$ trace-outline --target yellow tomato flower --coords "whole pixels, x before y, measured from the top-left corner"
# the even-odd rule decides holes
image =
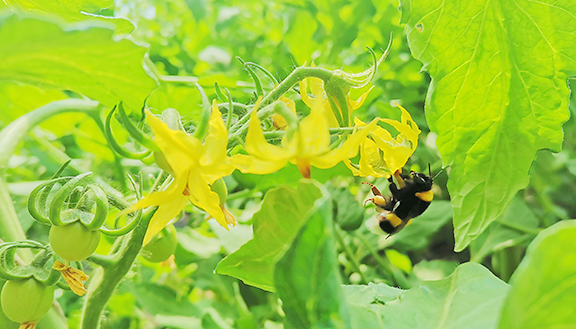
[[[331,168],[341,161],[353,157],[357,154],[360,143],[376,125],[376,120],[353,133],[338,147],[331,149],[328,117],[326,113],[325,100],[322,94],[316,94],[310,113],[306,118],[302,119],[296,131],[288,131],[283,138],[280,145],[274,145],[267,142],[262,131],[261,124],[256,112],[257,105],[251,115],[249,128],[247,133],[245,150],[251,155],[235,155],[233,160],[238,169],[245,173],[268,174],[276,171],[282,168],[289,162],[296,165],[303,177],[310,178],[311,166],[323,169]]]
[[[314,100],[308,93],[308,79],[310,82],[310,92],[314,95],[324,95],[322,96],[327,97],[324,85],[324,80],[317,78],[311,77],[301,81],[299,85],[300,87],[300,93],[302,101],[309,107],[312,108]],[[351,112],[359,108],[363,104],[373,87],[373,86],[356,100],[351,100],[348,92],[345,96],[348,105],[349,117],[351,117]],[[333,128],[340,126],[332,110],[329,101],[325,97],[322,106],[326,108],[325,114],[329,120],[329,127]]]
[[[398,135],[394,138],[389,131],[379,126],[371,131],[368,138],[364,139],[360,146],[360,159],[358,165],[354,165],[347,159],[345,163],[355,176],[359,176],[388,177],[404,166],[417,147],[420,130],[416,124],[412,119],[408,111],[400,105],[396,104],[402,112],[401,118],[401,122],[389,119],[379,119],[379,121],[384,122],[392,126],[398,131]],[[355,118],[355,125],[362,126],[366,125],[365,123]]]
[[[148,121],[155,135],[154,140],[172,170],[172,175],[174,179],[166,190],[152,193],[126,209],[120,214],[124,214],[152,206],[159,206],[152,218],[145,236],[144,244],[148,243],[152,237],[162,230],[170,220],[179,214],[186,206],[190,202],[207,212],[211,217],[215,218],[220,225],[227,229],[237,223],[234,217],[223,211],[218,194],[212,191],[210,187],[215,181],[232,173],[234,166],[227,155],[228,133],[215,100],[209,122],[209,132],[204,142],[180,130],[172,130],[164,123],[149,112],[147,112]]]

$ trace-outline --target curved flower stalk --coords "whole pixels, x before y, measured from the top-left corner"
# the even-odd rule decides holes
[[[376,128],[376,120],[351,134],[339,147],[331,148],[330,143],[329,121],[327,111],[326,102],[322,94],[318,93],[312,103],[310,114],[300,121],[299,125],[293,130],[288,129],[282,140],[280,145],[274,145],[267,142],[264,136],[260,121],[255,109],[251,114],[250,123],[246,139],[246,151],[251,155],[236,155],[232,158],[237,168],[245,173],[268,174],[279,170],[289,162],[296,165],[304,178],[311,178],[311,166],[323,169],[334,167],[339,162],[356,156],[360,144],[366,137],[372,129]]]
[[[389,131],[379,126],[371,130],[368,138],[364,139],[360,145],[360,159],[358,164],[352,164],[349,159],[344,161],[354,175],[364,177],[368,176],[379,177],[388,177],[403,167],[416,149],[418,142],[418,137],[421,131],[411,117],[408,111],[397,103],[396,105],[402,111],[401,122],[389,119],[378,119],[379,121],[387,123],[393,127],[398,131],[398,135],[394,138]],[[355,118],[355,124],[358,126],[364,126],[367,124]]]
[[[172,171],[173,180],[166,190],[152,193],[126,209],[120,214],[124,214],[152,206],[159,206],[152,218],[144,239],[144,244],[148,243],[152,237],[162,230],[170,220],[179,214],[186,206],[190,202],[207,212],[211,217],[215,218],[220,225],[227,229],[236,224],[235,218],[223,212],[218,194],[211,190],[211,185],[217,180],[232,173],[234,166],[227,155],[228,133],[215,100],[209,122],[209,129],[207,137],[203,141],[180,130],[172,130],[163,122],[147,111],[148,121],[155,135],[154,140]]]
[[[326,108],[325,114],[329,119],[329,128],[340,127],[338,118],[335,116],[339,115],[341,120],[344,115],[348,115],[346,122],[350,122],[351,112],[359,108],[363,104],[371,90],[375,87],[373,86],[356,100],[351,100],[348,92],[344,95],[348,111],[342,111],[337,100],[333,98],[333,103],[337,108],[336,114],[331,107],[328,97],[335,97],[325,90],[325,84],[323,80],[318,78],[311,77],[301,81],[299,85],[301,98],[304,103],[309,107],[312,108],[314,100],[308,93],[308,87],[312,95],[323,95],[323,102],[322,106]],[[313,63],[311,67],[315,67]]]

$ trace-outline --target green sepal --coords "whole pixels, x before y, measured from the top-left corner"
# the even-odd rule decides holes
[[[278,85],[279,84],[278,80],[274,77],[275,76],[263,67],[258,64],[251,62],[244,62],[244,65],[247,66],[251,66],[258,69],[259,70],[265,74],[274,84],[274,85]]]
[[[199,84],[195,83],[194,85],[198,90],[201,96],[203,110],[201,120],[194,134],[194,136],[200,140],[203,140],[207,133],[208,129],[209,121],[211,114],[212,109],[208,98],[204,90]]]
[[[142,210],[137,210],[135,218],[123,227],[118,229],[109,229],[103,226],[99,228],[100,232],[108,236],[115,236],[113,237],[124,235],[132,231],[140,222],[142,218]],[[128,179],[129,179],[136,194],[137,199],[141,198],[143,194],[143,188],[142,184],[137,184],[134,179],[131,175],[127,175]],[[139,181],[141,182],[143,181],[142,172],[139,172]]]
[[[53,252],[41,243],[31,240],[23,240],[25,241],[9,242],[0,244],[0,277],[7,280],[19,280],[33,277],[35,279],[48,286],[56,284],[60,277],[60,273],[52,269],[50,262],[53,256]],[[29,265],[19,266],[15,259],[16,250],[21,248],[41,249]]]
[[[229,100],[223,93],[217,81],[216,83],[215,81],[214,86],[215,92],[218,99],[225,102],[225,101],[229,101]]]
[[[58,190],[51,201],[48,213],[48,218],[53,225],[61,226],[64,225],[69,224],[62,221],[61,216],[62,208],[66,200],[75,188],[81,184],[92,173],[88,172],[77,176],[72,178],[63,186]]]
[[[130,135],[137,141],[145,147],[153,151],[159,150],[155,143],[150,136],[146,134],[139,128],[134,125],[126,113],[122,102],[118,103],[118,108],[120,116],[120,120],[123,125]]]
[[[131,159],[142,159],[150,155],[150,150],[140,153],[135,153],[127,150],[118,144],[112,133],[111,128],[111,119],[113,114],[117,107],[115,105],[114,107],[107,116],[105,124],[105,128],[104,132],[105,138],[110,146],[111,149],[118,154],[123,157]]]
[[[237,56],[236,59],[241,62],[253,81],[255,86],[256,92],[256,96],[259,97],[263,97],[264,95],[262,84],[259,78],[254,70],[244,62],[241,58]]]

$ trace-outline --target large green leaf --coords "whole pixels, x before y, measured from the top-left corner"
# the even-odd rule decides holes
[[[301,180],[297,190],[283,186],[268,191],[264,198],[261,209],[253,218],[254,234],[253,239],[249,241],[238,250],[225,258],[219,263],[216,269],[216,273],[228,275],[238,278],[247,284],[255,286],[268,291],[274,291],[274,267],[276,263],[290,245],[306,219],[306,214],[313,206],[315,201],[322,196],[322,192],[313,181]]]
[[[68,22],[73,22],[90,19],[98,20],[101,22],[107,22],[116,25],[118,33],[130,33],[134,27],[128,20],[120,18],[107,17],[96,14],[103,9],[113,6],[114,0],[47,0],[37,1],[15,0],[3,0],[9,7],[15,11],[24,12],[53,16],[64,20]]]
[[[576,250],[575,246],[576,236],[576,221],[571,220],[558,223],[540,233],[527,249],[526,256],[510,280],[512,288],[505,301],[499,328],[504,329],[523,328],[536,328],[540,329],[555,328],[574,328],[576,324],[576,314],[573,309],[576,304]]]
[[[369,283],[367,286],[363,285],[344,285],[343,289],[346,301],[350,310],[350,316],[352,328],[384,328],[383,319],[383,310],[385,303],[395,300],[404,291],[387,285],[382,283],[378,284]]]
[[[156,82],[145,72],[142,63],[146,48],[126,39],[114,40],[112,29],[86,22],[64,27],[49,21],[12,15],[0,18],[0,80],[23,82],[35,85],[74,91],[99,101],[107,106],[112,106],[122,100],[133,108],[140,108],[152,89],[156,87]]]
[[[337,267],[337,260],[333,238],[332,201],[326,192],[323,197],[318,199],[306,215],[307,222],[301,229],[291,246],[277,263],[274,274],[276,289],[278,295],[282,301],[282,307],[286,315],[285,320],[285,328],[350,328],[350,322],[348,309],[341,286],[341,280],[340,273]]]
[[[537,233],[538,220],[522,198],[516,197],[512,202],[505,212],[504,212],[470,245],[471,261],[476,262],[482,262],[483,259],[490,254],[516,245],[523,244],[527,245],[529,242]],[[532,233],[526,233],[525,231],[535,232],[536,234]]]
[[[426,101],[427,119],[431,129],[438,134],[437,145],[445,166],[452,166],[448,186],[453,203],[456,245],[454,250],[461,251],[474,239],[500,214],[516,193],[528,184],[528,172],[537,150],[545,148],[560,150],[563,137],[562,125],[568,118],[567,108],[569,91],[565,80],[576,71],[576,45],[572,26],[576,26],[576,3],[571,0],[516,1],[490,0],[402,0],[403,19],[407,24],[408,39],[413,56],[422,62],[432,78]]]
[[[409,290],[405,291],[382,284],[363,286],[345,286],[344,290],[347,302],[350,308],[352,328],[362,328],[425,329],[430,328],[457,329],[461,328],[472,329],[488,329],[496,327],[500,309],[506,293],[508,289],[508,285],[496,277],[487,269],[481,265],[472,263],[467,263],[460,266],[447,278],[436,281],[427,281]]]
[[[453,274],[443,280],[426,282],[401,294],[397,300],[387,303],[383,310],[384,323],[387,328],[401,329],[406,328],[446,328],[487,329],[496,327],[500,309],[506,293],[508,289],[508,285],[496,277],[487,269],[481,265],[472,263],[465,263],[457,268]]]

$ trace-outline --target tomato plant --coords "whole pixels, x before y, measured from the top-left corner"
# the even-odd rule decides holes
[[[576,7],[570,0],[514,1],[469,0],[307,1],[88,0],[31,2],[16,0],[0,3],[0,280],[6,280],[0,304],[10,320],[38,321],[38,329],[91,328],[479,328],[550,328],[555,325],[576,326],[576,317],[570,308],[576,292],[569,283],[575,272],[576,164],[575,96],[570,92],[576,73]]]

